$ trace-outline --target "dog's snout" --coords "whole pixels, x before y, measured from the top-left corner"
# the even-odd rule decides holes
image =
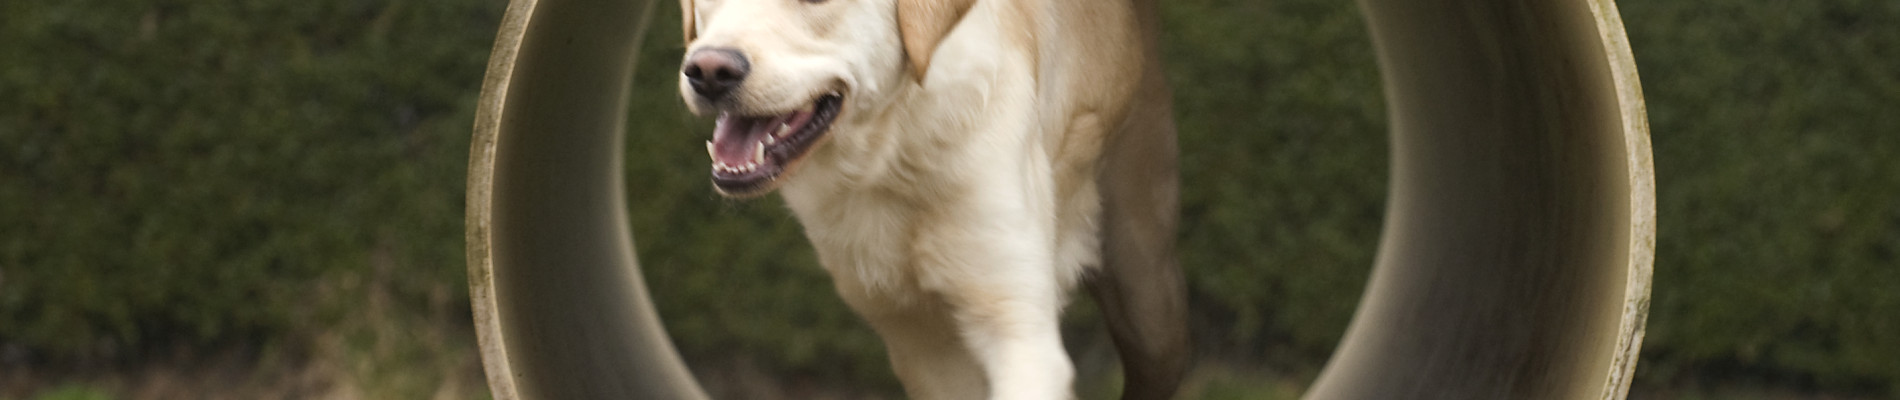
[[[750,65],[746,57],[738,51],[726,48],[707,48],[695,51],[688,56],[682,68],[682,72],[695,92],[709,99],[718,99],[740,85],[749,73]]]

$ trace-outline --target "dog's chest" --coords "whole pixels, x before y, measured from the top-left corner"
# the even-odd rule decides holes
[[[920,212],[913,204],[891,195],[878,193],[874,190],[832,188],[821,190],[789,184],[782,193],[803,226],[823,265],[832,276],[839,291],[849,300],[855,297],[899,304],[912,302],[919,291],[911,249]]]

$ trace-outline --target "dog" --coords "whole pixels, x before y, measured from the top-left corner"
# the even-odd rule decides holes
[[[777,190],[797,217],[840,296],[883,339],[893,370],[912,399],[1072,399],[1073,367],[1063,347],[1057,321],[1071,289],[1085,282],[1102,308],[1125,368],[1124,398],[1167,398],[1173,394],[1189,358],[1183,285],[1172,247],[1177,209],[1176,157],[1169,94],[1155,49],[1153,0],[681,0],[686,49],[678,87],[692,113],[718,118],[708,148],[715,191],[732,198],[756,197]]]

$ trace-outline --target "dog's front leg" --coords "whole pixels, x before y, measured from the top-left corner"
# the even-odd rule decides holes
[[[919,278],[925,289],[940,296],[971,355],[981,367],[989,389],[989,399],[1053,400],[1071,398],[1070,387],[1074,371],[1061,342],[1058,320],[1062,300],[1060,284],[1053,267],[1052,242],[1043,213],[990,209],[958,216],[959,223],[933,224],[943,228],[921,235],[920,261],[931,264]]]
[[[907,396],[915,400],[970,400],[983,398],[987,392],[987,385],[982,368],[967,349],[950,313],[940,302],[932,300],[912,304],[899,310],[891,310],[888,303],[868,306],[882,311],[863,314],[883,340],[894,372],[903,383]],[[861,313],[868,308],[858,307]]]
[[[974,294],[959,301],[955,313],[960,331],[984,370],[990,389],[990,399],[1054,400],[1071,398],[1070,387],[1073,377],[1073,369],[1062,344],[1058,327],[1058,301],[1039,294],[1023,293]]]

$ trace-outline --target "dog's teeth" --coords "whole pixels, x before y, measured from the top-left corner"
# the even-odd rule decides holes
[[[792,128],[786,123],[781,123],[779,127],[776,131],[773,136],[783,137],[789,134]]]
[[[709,157],[716,159],[717,158],[715,148],[713,141],[709,140],[706,143],[706,149],[708,153]]]
[[[764,146],[756,146],[754,156],[751,161],[751,164],[759,164],[764,162]]]
[[[763,140],[764,146],[769,146],[774,145],[776,141],[774,135],[769,135]]]

